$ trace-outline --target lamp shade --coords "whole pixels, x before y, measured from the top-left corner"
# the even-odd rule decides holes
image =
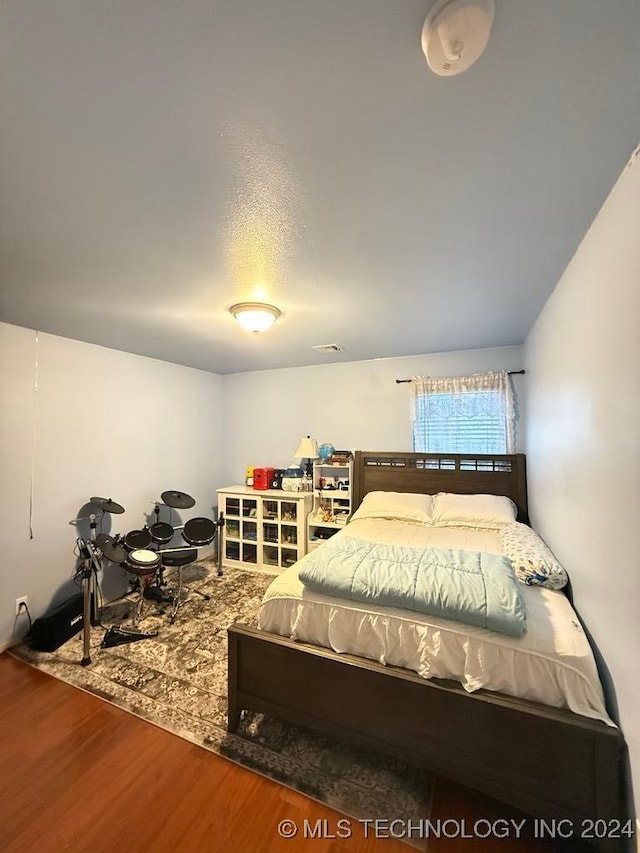
[[[316,441],[309,436],[307,436],[302,438],[297,449],[294,454],[294,458],[305,459],[313,459],[318,457],[318,451],[317,453],[318,446]]]
[[[279,309],[274,306],[263,303],[248,302],[235,304],[229,309],[231,314],[235,317],[241,327],[247,331],[257,334],[266,331],[271,328],[275,321],[280,315]]]

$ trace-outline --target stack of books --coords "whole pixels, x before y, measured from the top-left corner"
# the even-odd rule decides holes
[[[353,460],[353,455],[351,451],[347,450],[335,450],[331,458],[331,462],[334,464],[344,464],[349,462]]]

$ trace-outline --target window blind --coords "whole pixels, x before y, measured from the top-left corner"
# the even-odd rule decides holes
[[[415,452],[448,453],[506,453],[508,446],[506,404],[505,395],[499,391],[466,391],[462,392],[420,394],[415,399],[413,425],[413,448]]]

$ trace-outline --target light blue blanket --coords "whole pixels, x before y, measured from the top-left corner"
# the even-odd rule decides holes
[[[414,548],[371,542],[341,535],[329,540],[307,557],[300,572],[300,579],[306,587],[319,593],[360,602],[400,608],[459,621],[513,636],[520,636],[526,631],[526,611],[510,561],[504,556],[463,550]]]

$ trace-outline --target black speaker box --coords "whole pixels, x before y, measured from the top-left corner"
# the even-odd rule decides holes
[[[69,639],[83,629],[83,594],[81,593],[73,596],[48,613],[36,620],[25,637],[24,643],[34,650],[51,652],[58,648]]]
[[[278,490],[282,489],[282,481],[284,476],[286,472],[286,469],[274,469],[274,473],[270,479],[269,488]]]

